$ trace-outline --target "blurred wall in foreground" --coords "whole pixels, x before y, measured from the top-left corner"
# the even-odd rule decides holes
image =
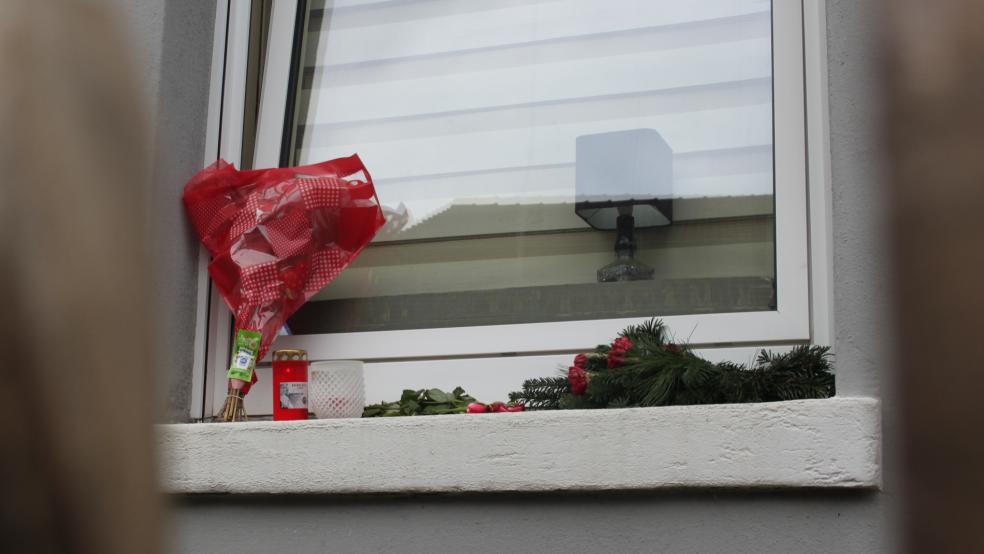
[[[984,4],[974,0],[917,1],[897,0],[882,3],[886,8],[886,132],[895,265],[897,326],[900,330],[898,368],[901,375],[904,438],[905,536],[909,552],[983,552],[984,536],[979,527],[984,513],[984,441],[980,440],[984,419],[981,399],[984,377],[981,315],[984,311],[984,215],[984,36],[979,25],[984,19]]]
[[[156,328],[152,310],[146,211],[150,191],[147,116],[128,46],[113,14],[97,3],[74,0],[6,0],[0,4],[0,230],[2,316],[0,320],[0,532],[0,552],[33,552],[156,553],[161,516],[153,456],[154,376],[160,374],[153,344]]]

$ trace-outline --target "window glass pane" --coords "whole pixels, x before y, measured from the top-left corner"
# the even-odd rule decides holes
[[[312,3],[307,14],[290,146],[292,164],[305,164],[358,153],[372,173],[389,222],[362,257],[291,319],[290,328],[298,334],[479,325],[775,309],[771,4],[766,0],[554,0],[412,1],[338,0]],[[607,282],[619,275],[636,279]]]

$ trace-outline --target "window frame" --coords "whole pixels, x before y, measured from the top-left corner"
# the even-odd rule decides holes
[[[829,225],[830,205],[826,118],[824,7],[817,3],[786,1],[773,3],[773,103],[777,308],[773,311],[683,315],[662,317],[673,333],[696,347],[708,347],[831,342]],[[276,348],[304,348],[312,359],[410,360],[578,352],[607,340],[621,328],[646,318],[620,318],[578,321],[287,336],[278,338]],[[217,9],[212,91],[210,95],[206,161],[219,157],[239,166],[243,137],[250,2],[220,2]],[[273,1],[259,108],[254,166],[271,167],[279,164],[295,32],[301,2]],[[207,314],[199,314],[199,333],[205,346],[195,368],[204,383],[201,407],[192,406],[192,417],[209,416],[225,395],[224,376],[229,354],[232,318],[214,287],[199,286],[210,291]],[[207,255],[200,264],[200,286],[207,282]]]

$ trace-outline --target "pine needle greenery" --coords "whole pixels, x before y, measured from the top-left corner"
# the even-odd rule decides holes
[[[834,380],[827,346],[799,346],[788,352],[777,354],[763,350],[751,366],[727,362],[713,363],[694,354],[688,346],[670,343],[665,327],[660,320],[652,319],[644,323],[626,328],[612,345],[600,345],[595,351],[577,357],[568,375],[525,380],[521,391],[510,393],[510,401],[524,404],[531,410],[612,408],[699,404],[762,402],[831,397],[834,393]],[[586,375],[587,387],[571,387],[579,375]]]

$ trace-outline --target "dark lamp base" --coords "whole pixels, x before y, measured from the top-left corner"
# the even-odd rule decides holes
[[[632,206],[620,206],[617,220],[616,239],[614,247],[616,257],[615,261],[601,268],[597,272],[598,282],[608,282],[650,280],[654,278],[654,268],[636,260],[634,256],[636,249],[636,245],[634,237],[634,219],[632,215]]]
[[[651,267],[633,258],[620,258],[601,268],[597,272],[597,276],[598,282],[608,282],[650,280],[654,279],[654,268]]]

